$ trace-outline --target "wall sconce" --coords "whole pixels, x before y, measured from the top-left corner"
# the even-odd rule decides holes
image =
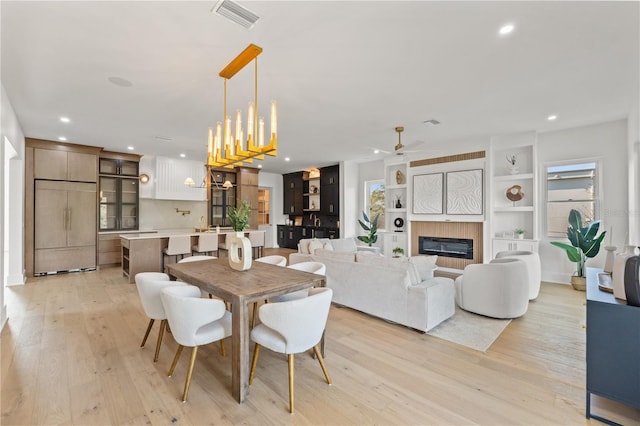
[[[143,184],[145,184],[149,182],[150,178],[148,174],[142,173],[144,174],[140,174],[139,179],[139,181]]]

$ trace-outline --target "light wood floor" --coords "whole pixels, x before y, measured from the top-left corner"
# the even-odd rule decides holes
[[[22,424],[260,424],[475,424],[498,425],[600,424],[585,420],[585,316],[584,293],[574,291],[568,286],[544,283],[538,300],[531,303],[527,315],[513,321],[485,354],[344,308],[332,307],[326,333],[326,362],[334,384],[328,387],[317,362],[306,354],[297,356],[295,382],[296,414],[288,414],[287,359],[263,349],[249,399],[241,406],[231,397],[230,357],[221,357],[216,343],[200,349],[187,404],[179,402],[189,356],[186,350],[172,378],[166,376],[176,346],[170,335],[166,335],[158,363],[152,363],[157,327],[153,331],[144,350],[139,347],[147,322],[134,285],[128,284],[117,267],[94,272],[65,274],[32,279],[24,286],[6,289],[10,318],[1,335],[1,423],[5,425]],[[598,399],[595,410],[623,424],[640,424],[639,412]]]

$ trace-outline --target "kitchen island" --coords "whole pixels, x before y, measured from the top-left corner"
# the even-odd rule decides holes
[[[134,283],[136,274],[142,272],[162,272],[163,256],[163,251],[168,245],[169,237],[179,235],[187,235],[191,237],[192,246],[196,244],[199,236],[203,233],[190,230],[165,230],[165,231],[130,233],[120,235],[122,251],[121,255],[123,276],[128,277],[130,283]],[[229,234],[236,233],[230,229],[222,228],[218,234],[219,238],[219,244]],[[244,232],[265,232],[256,230],[247,230]]]

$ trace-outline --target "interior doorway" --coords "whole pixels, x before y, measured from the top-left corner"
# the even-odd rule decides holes
[[[258,229],[265,231],[265,247],[269,248],[273,246],[273,227],[271,223],[272,214],[271,211],[271,201],[272,189],[264,187],[258,189]]]

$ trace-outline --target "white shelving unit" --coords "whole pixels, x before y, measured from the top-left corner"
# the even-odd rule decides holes
[[[490,151],[490,215],[491,259],[495,258],[497,251],[514,250],[538,251],[538,210],[539,212],[536,152],[537,134],[533,132],[515,134],[492,137]],[[524,195],[520,201],[512,201],[507,198],[507,191],[515,185],[519,186],[521,191]],[[525,230],[525,239],[515,238],[514,232],[517,228]],[[507,159],[516,156],[517,170],[512,170]]]
[[[385,163],[385,229],[387,231],[383,237],[383,249],[385,256],[392,257],[392,250],[396,247],[403,248],[405,256],[409,256],[408,237],[408,233],[409,225],[407,221],[407,162],[390,161]],[[399,227],[396,226],[397,221],[401,221],[403,226]],[[402,178],[398,180],[398,172]],[[400,206],[396,203],[400,200]]]

